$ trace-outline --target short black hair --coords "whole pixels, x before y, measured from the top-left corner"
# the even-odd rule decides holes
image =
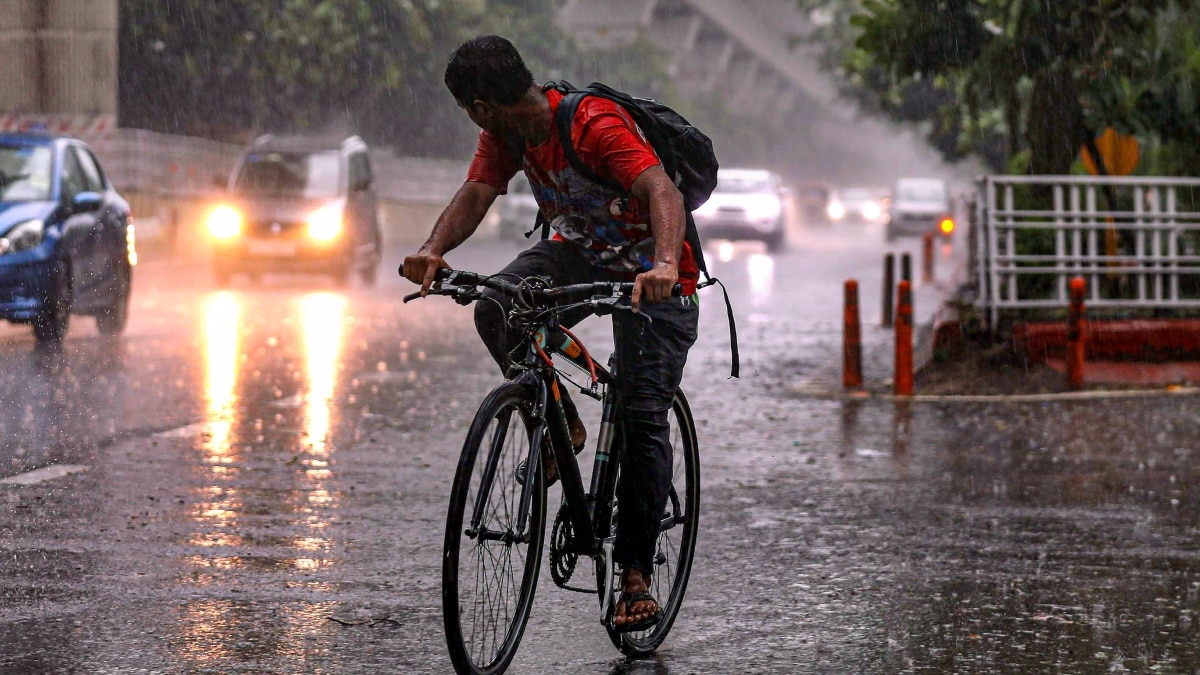
[[[444,78],[446,86],[459,103],[468,105],[479,100],[505,105],[514,105],[534,83],[533,77],[514,45],[505,38],[494,35],[482,35],[461,44],[452,54],[446,68]]]

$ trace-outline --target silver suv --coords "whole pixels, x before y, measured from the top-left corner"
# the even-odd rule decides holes
[[[953,210],[946,181],[939,179],[917,178],[907,178],[896,181],[887,215],[886,237],[889,242],[902,235],[915,235],[920,236],[928,232],[936,232],[948,238],[954,231]]]
[[[213,245],[215,281],[225,286],[236,272],[246,274],[253,280],[266,273],[281,272],[330,274],[339,286],[347,284],[355,272],[366,285],[374,285],[383,252],[373,174],[367,146],[357,135],[347,138],[284,137],[262,136],[244,151],[227,182],[225,199],[210,212],[207,225]]]

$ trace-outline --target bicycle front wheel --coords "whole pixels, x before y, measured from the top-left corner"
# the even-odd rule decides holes
[[[451,493],[444,546],[442,592],[444,622],[449,652],[456,671],[461,674],[490,675],[504,672],[515,655],[528,620],[536,588],[545,529],[546,502],[541,470],[532,471],[527,516],[520,518],[523,487],[517,476],[518,464],[529,456],[535,426],[531,420],[532,396],[527,388],[510,382],[494,390],[481,405],[470,428],[462,450]]]
[[[619,632],[606,625],[610,639],[623,653],[635,656],[645,656],[653,653],[666,638],[680,610],[690,575],[696,545],[700,503],[700,471],[697,438],[693,417],[683,391],[678,391],[674,400],[669,419],[673,453],[672,483],[662,520],[653,563],[655,568],[651,578],[650,591],[660,604],[660,618],[656,624],[645,631]],[[603,590],[603,568],[598,566],[598,579]],[[614,578],[614,587],[619,593],[621,586],[619,578]]]

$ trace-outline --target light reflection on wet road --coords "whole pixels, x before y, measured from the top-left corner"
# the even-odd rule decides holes
[[[86,319],[77,321],[61,354],[35,352],[23,328],[0,328],[0,477],[52,463],[87,464],[89,471],[33,486],[0,486],[0,672],[447,672],[438,592],[442,522],[457,450],[474,408],[497,379],[464,309],[442,299],[400,305],[405,285],[385,275],[379,288],[330,293],[319,281],[288,279],[212,292],[204,268],[142,266],[129,335],[104,341]],[[805,398],[789,394],[797,382],[837,382],[842,279],[855,274],[862,281],[865,330],[871,331],[880,248],[863,248],[859,233],[830,231],[781,256],[742,246],[714,251],[712,266],[729,287],[741,320],[744,379],[729,382],[724,306],[716,294],[703,297],[703,333],[685,379],[698,419],[703,461],[703,519],[693,584],[672,636],[655,660],[624,662],[597,625],[595,599],[554,589],[546,574],[514,673],[1057,672],[1196,672],[1200,574],[1194,528],[1200,505],[1194,461],[1200,418],[1193,399],[1021,404],[917,404]],[[482,243],[450,257],[452,263],[485,272],[516,252],[512,244]],[[607,324],[590,320],[576,332],[599,354],[612,346]],[[599,411],[583,410],[592,430]]]

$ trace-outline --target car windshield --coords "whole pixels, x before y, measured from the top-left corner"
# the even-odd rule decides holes
[[[718,183],[715,191],[725,193],[738,194],[761,193],[772,192],[771,181],[767,175],[723,174],[718,173]]]
[[[52,154],[49,146],[0,144],[0,202],[45,201],[51,199],[51,172]]]
[[[945,200],[945,191],[942,186],[933,184],[902,184],[897,187],[896,196],[897,200],[920,202],[940,202]]]
[[[843,190],[841,194],[842,200],[846,202],[865,202],[873,200],[873,196],[870,190],[864,189],[853,188]]]
[[[239,193],[267,195],[285,197],[305,197],[316,198],[337,196],[339,188],[339,155],[336,151],[308,154],[273,152],[264,152],[247,155],[235,182],[234,190]]]

